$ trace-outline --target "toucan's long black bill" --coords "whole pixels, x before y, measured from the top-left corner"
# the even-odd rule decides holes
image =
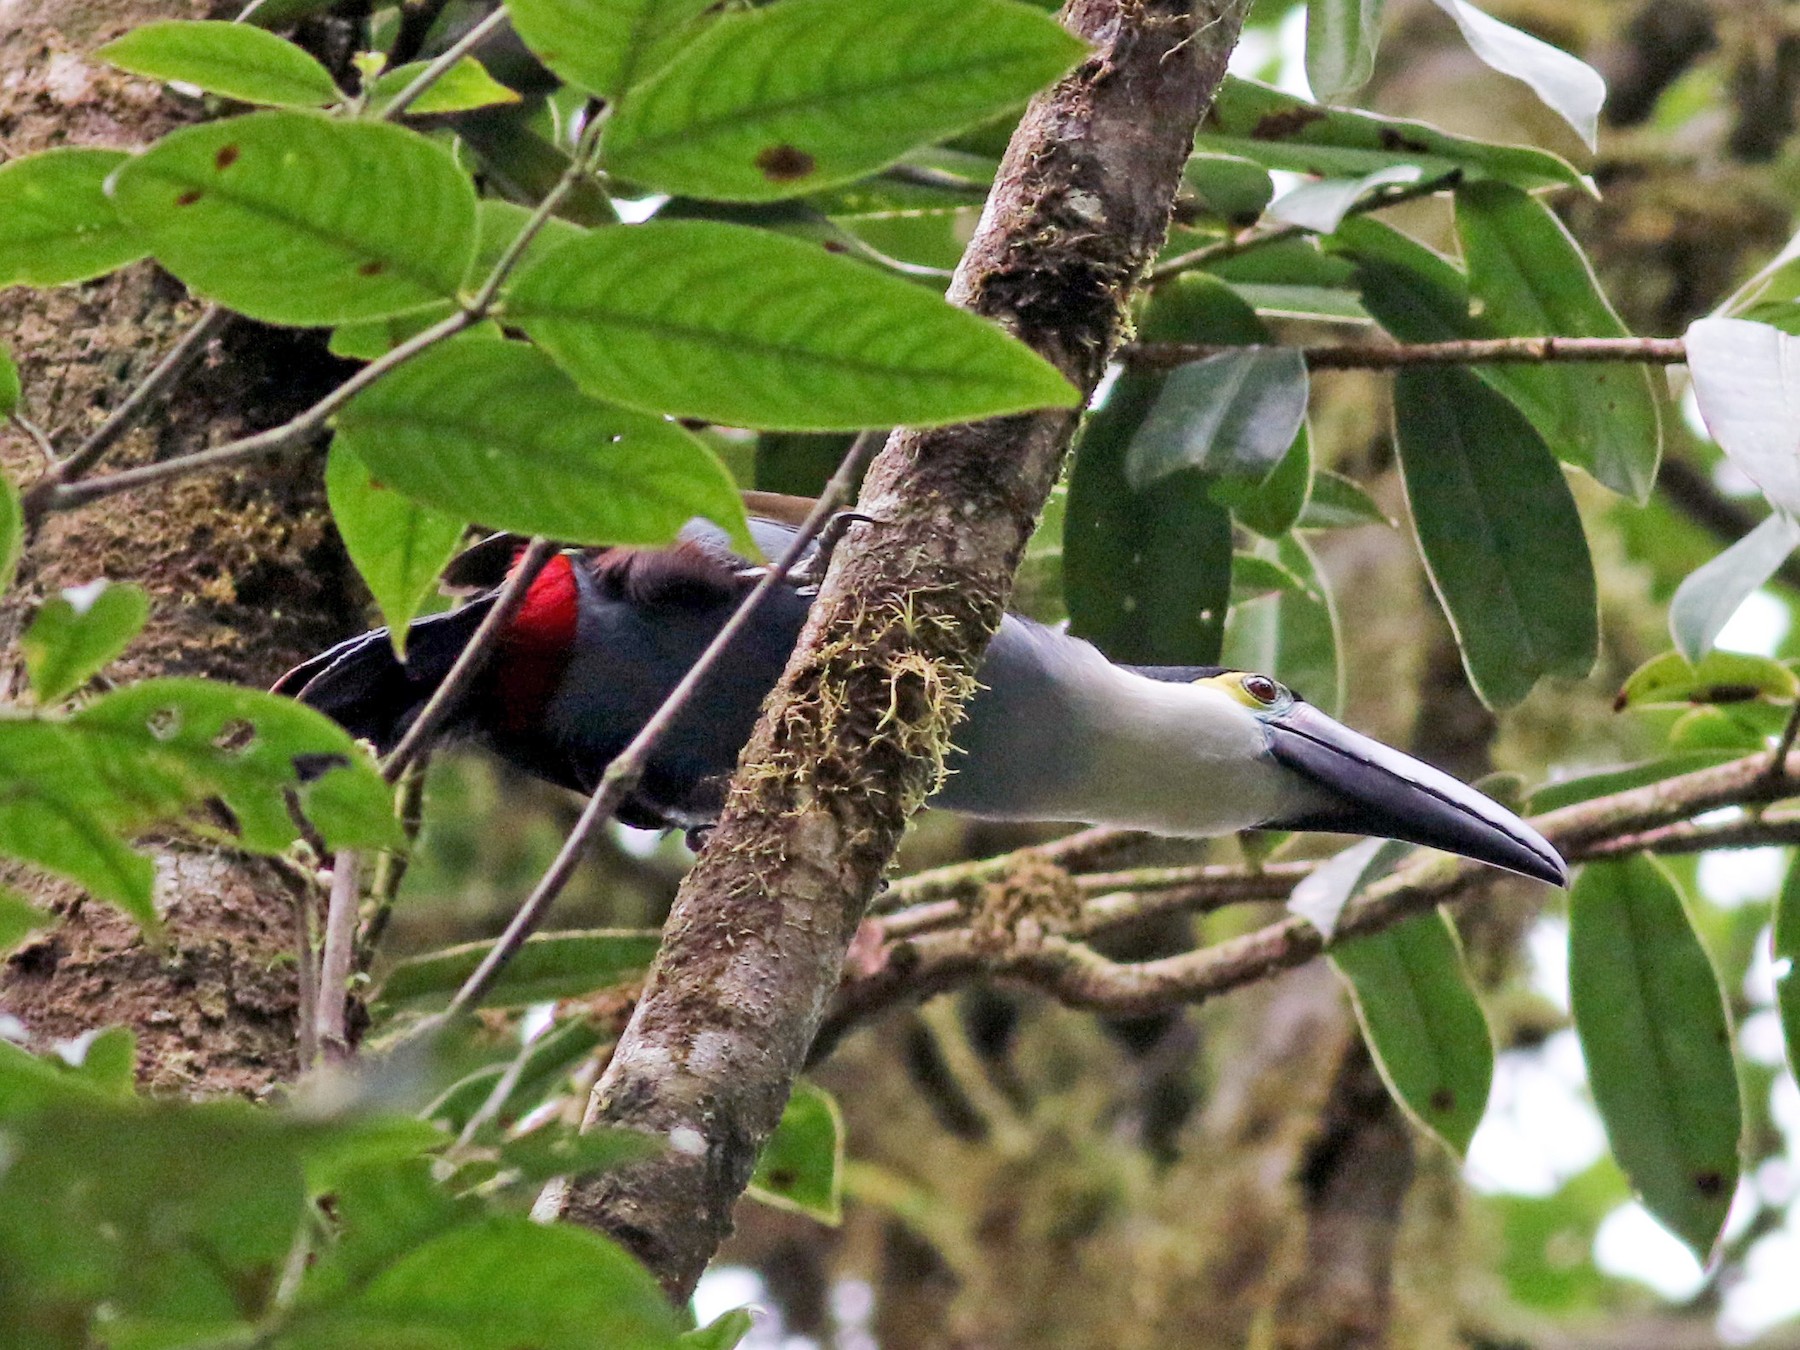
[[[1312,829],[1386,837],[1445,850],[1557,886],[1568,885],[1567,866],[1551,844],[1516,815],[1475,790],[1424,763],[1351,730],[1307,704],[1295,702],[1283,715],[1268,722],[1271,752],[1277,760],[1318,787],[1316,799],[1297,816],[1268,823],[1281,828]]]

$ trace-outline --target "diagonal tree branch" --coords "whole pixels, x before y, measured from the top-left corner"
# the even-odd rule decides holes
[[[908,816],[929,790],[981,651],[999,620],[1029,532],[1057,474],[1077,416],[1053,411],[893,437],[870,470],[859,509],[875,523],[854,526],[839,551],[796,651],[743,758],[723,821],[677,899],[648,988],[590,1104],[589,1119],[660,1132],[672,1146],[654,1160],[576,1186],[571,1216],[620,1238],[683,1300],[730,1226],[730,1212],[801,1068],[858,923],[888,864]],[[1069,0],[1062,21],[1095,46],[1088,61],[1027,110],[950,293],[954,301],[1006,324],[1059,367],[1084,394],[1093,389],[1124,330],[1132,291],[1163,241],[1182,163],[1240,30],[1245,0]]]

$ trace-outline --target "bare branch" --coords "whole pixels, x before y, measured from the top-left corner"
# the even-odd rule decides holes
[[[336,852],[319,967],[319,984],[315,1005],[316,1015],[315,1045],[327,1056],[338,1060],[350,1054],[347,1013],[349,980],[353,964],[355,933],[359,904],[360,859],[357,851],[345,849]]]

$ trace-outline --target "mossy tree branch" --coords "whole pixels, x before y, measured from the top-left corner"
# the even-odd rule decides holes
[[[673,1145],[656,1159],[575,1188],[569,1213],[620,1238],[682,1299],[729,1228],[730,1214],[810,1048],[853,936],[911,812],[928,793],[980,655],[1003,611],[1019,559],[1065,454],[1076,414],[1054,411],[892,437],[870,470],[858,509],[876,523],[853,527],[839,551],[795,653],[744,756],[722,823],[678,897],[644,996],[590,1104],[589,1120],[656,1131]],[[1182,163],[1241,28],[1245,0],[1069,0],[1062,21],[1095,47],[1090,59],[1027,110],[949,294],[958,303],[1001,321],[1057,365],[1084,394],[1093,389],[1125,329],[1130,295],[1164,239]]]

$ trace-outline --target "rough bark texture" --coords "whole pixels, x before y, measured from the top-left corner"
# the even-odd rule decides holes
[[[1051,412],[893,437],[866,480],[859,508],[880,524],[857,527],[839,552],[805,635],[745,755],[724,820],[677,901],[651,983],[593,1101],[589,1117],[659,1131],[675,1146],[659,1160],[578,1189],[572,1215],[619,1237],[683,1298],[730,1227],[730,1211],[798,1073],[860,917],[889,862],[908,816],[928,792],[972,669],[1007,600],[1015,567],[1062,460],[1076,415]],[[1095,47],[1087,63],[1032,105],[1014,138],[978,230],[950,290],[954,300],[1005,324],[1060,367],[1080,391],[1091,391],[1124,331],[1132,285],[1163,239],[1182,163],[1242,24],[1243,0],[1070,0],[1062,19]]]
[[[130,920],[60,884],[10,868],[7,881],[66,915],[62,925],[0,967],[0,1007],[43,1039],[121,1023],[139,1035],[141,1078],[150,1085],[196,1091],[257,1092],[294,1073],[294,894],[269,866],[202,846],[165,841],[153,845],[171,945],[161,953],[145,948]],[[326,526],[315,465],[270,465],[248,478],[212,477],[112,499],[47,521],[27,551],[18,582],[0,604],[0,641],[12,642],[42,597],[99,576],[141,583],[152,596],[151,621],[111,673],[128,680],[163,674],[204,675],[264,686],[281,668],[342,634],[343,617],[357,614],[342,554]],[[193,116],[195,108],[87,57],[102,42],[151,19],[218,17],[234,7],[198,0],[0,0],[0,145],[9,158],[63,144],[138,147]],[[147,263],[92,283],[49,291],[11,290],[0,295],[0,332],[22,367],[27,413],[67,451],[105,417],[199,313],[176,283]],[[215,341],[202,366],[106,460],[110,466],[164,457],[277,422],[321,393],[337,371],[314,338],[239,323]],[[43,466],[30,441],[0,423],[0,463],[15,482],[30,483]],[[20,696],[22,674],[11,658],[0,674],[0,699]]]

